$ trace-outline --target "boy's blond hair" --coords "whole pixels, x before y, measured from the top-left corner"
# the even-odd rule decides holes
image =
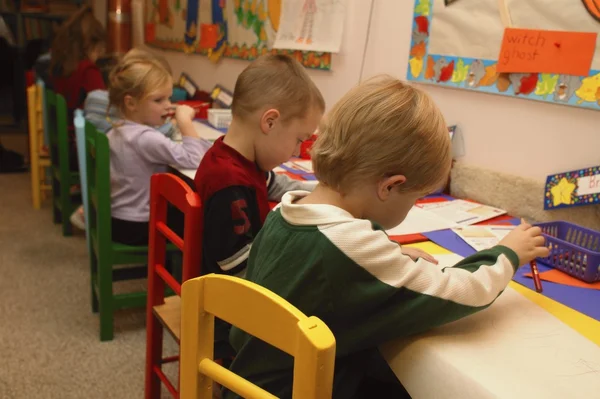
[[[342,193],[346,193],[362,183],[374,182],[387,176],[404,175],[408,180],[400,186],[404,192],[423,192],[439,188],[447,179],[451,165],[450,139],[443,115],[433,101],[425,92],[389,76],[379,76],[363,83],[352,89],[338,102],[322,121],[317,139],[311,153],[315,174],[320,182]]]
[[[251,63],[239,76],[235,85],[232,104],[232,117],[245,120],[253,113],[261,109],[274,108],[279,110],[283,121],[304,117],[312,107],[316,107],[318,111],[323,112],[325,108],[325,102],[319,90],[309,77],[304,68],[297,60],[284,55],[273,55],[269,54],[260,57]]]
[[[109,76],[109,101],[111,106],[115,106],[122,114],[124,110],[124,100],[126,95],[131,95],[134,99],[142,100],[154,91],[167,85],[172,85],[172,79],[170,67],[166,61],[148,52],[138,49],[134,49],[124,56],[117,66],[114,67]]]

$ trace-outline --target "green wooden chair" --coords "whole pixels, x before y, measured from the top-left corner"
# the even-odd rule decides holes
[[[129,246],[113,242],[111,231],[111,198],[110,175],[110,153],[108,137],[104,134],[98,133],[93,125],[86,123],[85,128],[87,183],[87,189],[89,212],[88,225],[91,244],[90,256],[92,308],[93,312],[99,312],[100,322],[100,341],[112,340],[114,333],[113,319],[115,310],[136,307],[146,307],[146,291],[117,294],[113,293],[113,282],[118,281],[144,278],[147,276],[148,246]],[[114,265],[143,265],[123,268],[114,269]]]
[[[63,236],[68,236],[72,235],[72,226],[69,220],[70,216],[81,203],[79,194],[73,195],[70,193],[71,187],[79,184],[80,178],[79,172],[74,172],[70,170],[68,127],[67,126],[67,109],[66,102],[63,96],[54,93],[52,90],[46,89],[45,94],[47,111],[46,115],[51,163],[53,218],[54,223],[62,223],[62,228]]]

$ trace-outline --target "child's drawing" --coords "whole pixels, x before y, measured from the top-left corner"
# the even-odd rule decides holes
[[[281,15],[274,48],[283,49],[336,52],[340,49],[344,23],[348,0],[282,0]]]
[[[297,40],[298,43],[303,43],[306,39],[306,44],[312,44],[312,34],[314,18],[317,8],[316,0],[305,0],[302,12],[303,16],[303,20],[302,27],[300,34]]]

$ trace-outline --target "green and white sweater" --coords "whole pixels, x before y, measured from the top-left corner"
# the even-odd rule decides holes
[[[293,203],[309,193],[297,191],[284,195],[280,206],[270,213],[262,229],[253,243],[248,264],[247,279],[267,288],[289,301],[306,315],[315,315],[325,322],[336,338],[336,360],[333,398],[351,398],[364,373],[364,358],[381,344],[394,338],[415,334],[469,315],[487,307],[500,295],[511,279],[519,263],[516,253],[507,247],[497,246],[464,259],[453,267],[443,268],[423,260],[414,261],[402,253],[401,247],[367,220],[357,219],[343,209],[329,205],[303,205]],[[293,358],[234,327],[230,336],[231,343],[238,353],[230,369],[281,398],[291,397]],[[232,392],[224,392],[227,399],[237,397]]]

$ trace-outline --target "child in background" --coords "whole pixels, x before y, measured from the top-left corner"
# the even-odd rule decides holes
[[[109,107],[109,98],[108,89],[98,89],[88,93],[84,103],[84,115],[86,119],[96,127],[98,131],[106,133],[113,127],[112,123],[118,121],[119,117],[118,110],[113,106]],[[111,56],[109,57],[102,57],[97,60],[97,65],[101,71],[104,82],[107,87],[109,82],[109,74],[119,61],[117,57]],[[133,57],[145,57],[149,56],[154,57],[163,64],[164,68],[172,74],[170,66],[163,56],[152,54],[140,49],[134,48],[127,53],[124,57],[125,59]],[[156,128],[166,135],[173,128],[173,124],[169,120],[161,126]]]
[[[196,188],[203,204],[204,214],[204,230],[202,273],[224,273],[234,275],[243,275],[252,241],[262,226],[269,210],[268,191],[275,181],[280,188],[285,185],[283,176],[276,176],[271,170],[299,152],[300,144],[314,133],[322,116],[325,106],[321,94],[304,69],[295,59],[281,55],[265,55],[252,62],[238,77],[234,90],[232,106],[232,121],[226,135],[216,141],[203,159],[195,176]],[[289,181],[290,185],[302,183]]]
[[[337,343],[333,398],[395,398],[408,396],[378,352],[378,346],[394,338],[415,334],[461,318],[486,308],[503,292],[518,267],[535,258],[549,255],[540,229],[523,223],[501,241],[499,245],[466,258],[453,267],[443,268],[436,265],[431,256],[421,251],[402,247],[389,239],[384,230],[402,222],[416,200],[433,191],[445,182],[451,167],[450,141],[443,116],[430,97],[420,90],[391,77],[369,80],[351,90],[330,111],[319,128],[319,136],[312,150],[313,165],[319,184],[312,193],[292,192],[285,195],[279,208],[270,214],[252,246],[246,278],[278,294],[307,315],[315,315],[325,322],[334,334]],[[291,398],[293,358],[234,327],[231,332],[231,344],[238,353],[231,366],[232,371],[281,398]],[[233,392],[224,392],[227,399],[237,397]]]
[[[196,168],[210,146],[209,142],[199,138],[192,123],[196,112],[189,106],[178,106],[175,110],[175,118],[183,139],[181,144],[172,141],[153,127],[163,125],[172,114],[173,106],[170,101],[173,85],[171,74],[162,61],[148,53],[143,56],[126,56],[121,63],[113,69],[110,75],[109,93],[110,105],[118,109],[120,122],[108,132],[110,147],[111,198],[112,218],[112,237],[114,241],[129,245],[147,245],[149,225],[150,176],[155,173],[165,172],[167,164],[183,168]]]
[[[78,161],[73,129],[73,118],[74,110],[82,107],[88,93],[97,89],[105,89],[105,84],[100,71],[95,62],[105,52],[106,33],[102,25],[94,16],[90,6],[84,6],[59,28],[53,41],[51,52],[50,74],[51,86],[56,93],[62,95],[66,100],[68,112],[67,122],[69,127],[71,140],[70,157],[71,170],[78,170]]]

